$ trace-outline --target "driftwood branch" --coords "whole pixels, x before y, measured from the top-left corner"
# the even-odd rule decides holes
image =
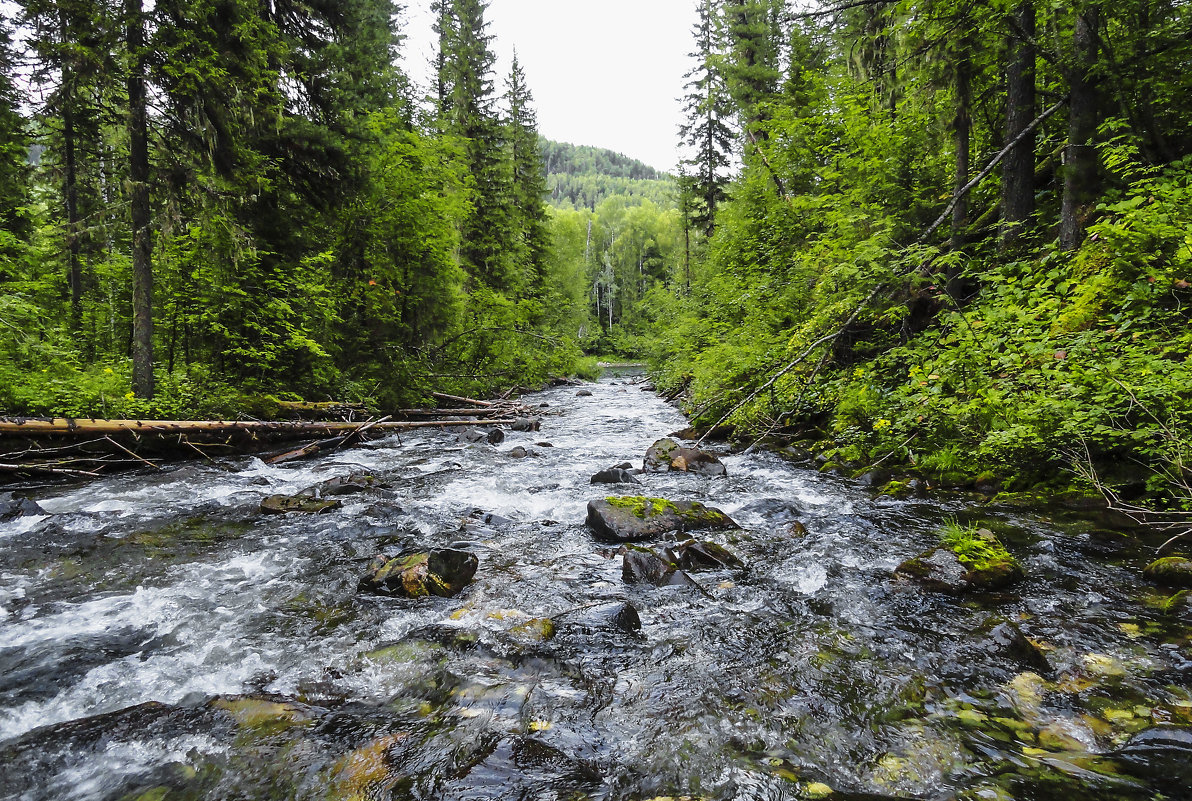
[[[1047,109],[1037,117],[1012,140],[1001,149],[983,170],[955,193],[941,215],[927,228],[918,241],[922,242],[927,240],[946,220],[950,219],[953,210],[958,202],[992,173],[995,168],[1009,153],[1015,147],[1034,131],[1040,125],[1068,102],[1066,96]]]

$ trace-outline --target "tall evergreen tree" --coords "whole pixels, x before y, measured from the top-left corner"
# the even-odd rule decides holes
[[[1036,13],[1034,0],[1023,0],[1008,16],[1005,43],[1007,58],[1005,69],[1006,83],[1006,107],[1004,133],[1006,141],[1013,141],[1021,135],[1023,139],[1007,156],[1002,169],[1001,198],[1002,207],[1001,240],[1003,246],[1010,245],[1020,237],[1034,211],[1035,136],[1027,130],[1036,113]]]
[[[0,258],[4,255],[12,256],[18,243],[28,237],[30,222],[24,208],[27,200],[27,156],[29,143],[25,120],[18,111],[18,95],[14,80],[14,56],[10,31],[5,23],[0,20]]]
[[[510,214],[511,190],[511,169],[505,155],[504,128],[496,112],[493,73],[495,61],[486,19],[488,0],[451,0],[451,36],[444,42],[451,47],[444,55],[444,89],[448,103],[445,122],[446,130],[463,141],[466,166],[474,184],[474,211],[463,224],[461,258],[465,268],[473,278],[496,290],[517,290],[520,277],[515,260],[511,259],[515,234]]]
[[[723,18],[728,46],[728,56],[725,60],[726,85],[737,106],[740,115],[746,154],[769,136],[764,125],[769,115],[765,104],[776,94],[781,78],[781,18],[785,8],[784,0],[724,0]]]
[[[685,121],[680,128],[681,142],[692,154],[682,162],[688,168],[686,193],[690,189],[690,197],[699,199],[697,206],[691,208],[691,221],[709,237],[713,232],[717,208],[724,198],[729,178],[734,134],[729,124],[732,114],[732,104],[720,65],[724,63],[714,0],[699,0],[698,19],[693,29],[696,48],[689,56],[696,63],[686,75],[684,105]]]
[[[541,295],[544,290],[542,283],[548,257],[550,236],[548,216],[545,201],[547,189],[532,93],[526,83],[526,77],[515,52],[505,96],[507,106],[506,135],[512,168],[512,203],[514,214],[513,228],[520,233],[525,291],[532,295]]]

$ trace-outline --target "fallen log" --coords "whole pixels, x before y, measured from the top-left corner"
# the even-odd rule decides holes
[[[161,469],[146,456],[192,459],[196,453],[205,460],[216,454],[258,453],[282,442],[315,438],[319,441],[274,457],[280,463],[310,456],[344,446],[373,434],[454,427],[514,425],[517,417],[485,416],[485,420],[453,418],[433,420],[395,421],[387,417],[370,422],[110,420],[61,418],[48,419],[0,418],[0,478],[9,480],[41,475],[69,477],[99,477],[102,471],[147,467]]]
[[[92,437],[98,435],[133,435],[140,437],[151,435],[178,435],[219,438],[231,435],[251,437],[261,435],[307,435],[332,434],[351,431],[361,426],[360,422],[248,421],[200,421],[122,420],[61,418],[45,419],[14,419],[1,418],[0,423],[0,437],[42,438],[65,437]],[[397,431],[425,428],[457,426],[511,424],[515,419],[487,419],[481,420],[392,421],[375,424],[377,431]]]
[[[470,404],[475,406],[486,407],[490,407],[496,404],[491,402],[473,399],[465,397],[451,395],[443,393],[433,392],[432,396],[440,400],[445,400],[453,402]]]

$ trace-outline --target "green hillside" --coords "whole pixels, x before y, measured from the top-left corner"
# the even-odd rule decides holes
[[[607,149],[558,142],[542,139],[540,145],[550,193],[549,202],[559,208],[585,208],[593,210],[607,197],[618,195],[628,198],[647,199],[662,207],[673,205],[675,201],[675,184],[671,176],[637,160]]]

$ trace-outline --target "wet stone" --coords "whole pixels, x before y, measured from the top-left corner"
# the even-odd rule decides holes
[[[457,595],[472,580],[478,567],[478,559],[473,553],[449,549],[444,549],[392,557],[375,556],[365,576],[360,580],[358,588],[363,591],[410,598],[431,596],[450,597]]]
[[[1167,557],[1154,561],[1143,570],[1143,576],[1148,580],[1161,585],[1169,587],[1192,588],[1192,559],[1180,557]]]
[[[622,577],[626,583],[644,583],[656,586],[674,586],[699,587],[697,583],[674,563],[658,553],[650,549],[633,546],[622,549],[623,556]]]
[[[737,524],[720,510],[695,502],[684,501],[674,502],[658,498],[634,497],[611,497],[601,500],[589,501],[587,523],[598,539],[615,542],[626,542],[654,538],[671,531],[682,532],[738,528]]]
[[[303,490],[299,496],[321,499],[332,497],[363,493],[373,490],[389,489],[390,485],[383,482],[372,475],[364,473],[355,473],[347,476],[333,478]]]
[[[722,462],[713,454],[694,448],[687,448],[670,438],[665,438],[652,444],[645,454],[643,466],[647,472],[668,472],[673,471],[694,473],[710,476],[726,476],[727,472]]]
[[[1013,622],[1005,622],[995,627],[990,633],[991,644],[994,650],[1001,655],[1016,662],[1022,666],[1044,675],[1050,674],[1053,670],[1050,662],[1039,647],[1029,640]]]
[[[622,468],[610,468],[593,475],[590,481],[591,484],[641,484],[634,475],[627,470]]]
[[[744,564],[738,557],[719,544],[707,541],[689,540],[674,548],[672,561],[682,569],[692,571],[730,569],[744,568]]]
[[[537,419],[518,417],[510,426],[511,430],[521,432],[525,432],[538,431],[541,426],[541,421]]]
[[[585,631],[614,630],[629,634],[640,632],[642,624],[638,610],[631,602],[611,602],[590,607],[584,607],[556,617],[560,623],[571,629],[578,629]]]
[[[1132,774],[1150,779],[1162,786],[1184,792],[1192,785],[1192,728],[1169,726],[1156,726],[1136,734],[1115,754],[1115,758]]]
[[[27,498],[8,498],[0,500],[0,522],[11,520],[22,516],[45,515],[46,513],[37,503]]]
[[[322,514],[342,507],[342,501],[321,499],[303,495],[294,496],[274,495],[262,500],[260,506],[261,511],[270,514],[288,514],[292,513],[309,514]]]
[[[589,390],[583,389],[585,390],[580,390],[576,392],[576,397],[591,397],[593,393]]]

